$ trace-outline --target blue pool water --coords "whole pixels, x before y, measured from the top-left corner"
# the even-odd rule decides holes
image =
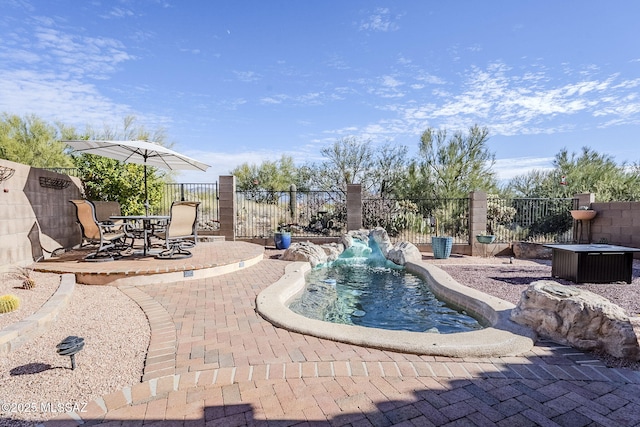
[[[394,330],[441,333],[453,333],[483,329],[478,321],[464,313],[457,311],[435,297],[423,279],[386,260],[375,246],[355,245],[337,260],[328,265],[314,268],[307,274],[307,285],[305,291],[289,305],[290,309],[307,317],[335,323],[348,324]]]

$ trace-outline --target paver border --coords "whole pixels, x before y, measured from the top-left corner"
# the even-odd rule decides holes
[[[57,317],[60,312],[67,304],[75,288],[76,283],[74,274],[62,274],[58,288],[50,298],[33,314],[0,330],[0,355],[5,355],[18,348],[34,338],[44,332]]]

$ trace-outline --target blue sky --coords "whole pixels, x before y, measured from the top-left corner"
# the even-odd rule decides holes
[[[178,179],[184,182],[209,182],[243,162],[257,163],[289,154],[299,163],[320,160],[319,149],[345,136],[356,136],[375,145],[405,145],[415,154],[421,132],[430,127],[464,130],[475,123],[490,129],[489,149],[496,154],[498,175],[504,180],[533,168],[544,169],[562,148],[578,153],[584,145],[612,156],[619,162],[640,162],[640,33],[638,1],[508,1],[306,1],[74,0],[0,0],[0,111],[20,115],[31,114],[83,128],[121,127],[122,117],[133,115],[150,130],[163,126],[174,149],[211,165],[209,172],[184,172]]]

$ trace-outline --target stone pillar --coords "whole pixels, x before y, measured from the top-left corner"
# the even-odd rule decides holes
[[[476,242],[476,235],[486,232],[487,224],[487,194],[484,192],[475,191],[470,193],[469,198],[470,207],[469,208],[469,244],[471,248],[471,256],[479,256],[483,255],[483,248]]]
[[[236,206],[236,189],[235,176],[219,176],[219,209],[220,231],[220,235],[224,237],[226,241],[235,241]]]
[[[362,229],[362,201],[361,184],[347,184],[347,231]]]

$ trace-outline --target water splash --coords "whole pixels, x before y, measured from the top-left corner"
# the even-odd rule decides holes
[[[375,240],[371,236],[368,242],[364,242],[354,239],[351,247],[345,249],[335,261],[323,265],[318,267],[329,267],[333,265],[342,265],[346,264],[353,265],[366,265],[373,268],[402,268],[387,259],[386,258]]]

